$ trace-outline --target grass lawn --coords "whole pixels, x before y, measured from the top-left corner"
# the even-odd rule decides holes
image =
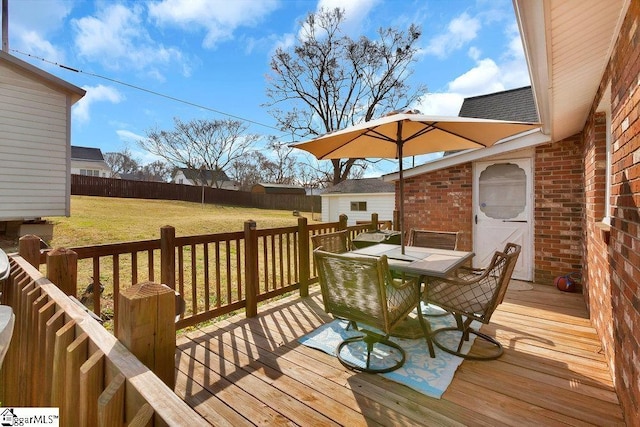
[[[279,227],[296,225],[298,220],[290,211],[272,210],[193,203],[177,201],[71,196],[71,216],[67,218],[61,217],[46,218],[54,224],[54,237],[50,243],[52,247],[69,247],[154,239],[160,238],[160,227],[167,225],[175,227],[177,236],[184,236],[239,231],[244,230],[244,222],[248,220],[256,221],[258,229]],[[308,218],[311,224],[311,213],[300,213]],[[317,212],[314,216],[319,219]]]
[[[177,201],[71,196],[71,217],[51,217],[46,219],[54,224],[53,239],[49,243],[52,248],[85,246],[155,239],[160,238],[160,227],[167,225],[175,227],[177,236],[185,236],[242,231],[246,220],[256,220],[258,229],[277,228],[297,225],[298,219],[292,211],[272,210],[193,203]],[[99,280],[105,287],[101,300],[103,319],[109,320],[113,312],[113,266],[111,258],[105,257],[100,260]],[[190,258],[195,257],[198,285],[197,294],[184,295],[191,301],[196,299],[200,308],[206,301],[203,292],[204,280],[202,247],[195,255],[188,246],[184,252],[186,268],[191,268]],[[79,260],[78,269],[78,295],[81,295],[86,286],[93,281],[92,260]],[[132,268],[130,257],[122,256],[119,268],[121,287],[129,286]],[[211,290],[210,303],[215,304],[220,297],[225,302],[238,296],[236,292],[224,296],[215,294]],[[143,277],[148,264],[145,254],[139,259],[138,270]],[[10,252],[17,251],[17,241],[3,241],[3,246]],[[191,273],[185,272],[184,291],[191,290]],[[227,264],[213,258],[215,251],[212,245],[211,264],[212,277],[216,270],[215,263]],[[156,272],[160,271],[160,253],[156,250]],[[301,212],[312,224],[312,214]],[[235,269],[233,269],[231,280],[235,280]],[[315,218],[320,220],[320,213],[315,213]],[[105,327],[110,328],[111,324],[108,320]],[[227,284],[222,277],[223,288]],[[187,311],[192,309],[188,302]]]

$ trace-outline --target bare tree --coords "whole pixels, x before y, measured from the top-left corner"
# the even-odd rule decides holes
[[[136,173],[140,167],[138,160],[134,159],[130,150],[127,148],[122,151],[105,153],[104,158],[106,163],[109,167],[111,169],[112,175],[129,174]]]
[[[142,176],[144,180],[157,180],[167,182],[171,177],[173,173],[173,167],[164,162],[158,160],[141,167],[140,171]]]
[[[242,190],[249,190],[254,184],[263,182],[292,185],[300,185],[306,187],[321,187],[326,179],[326,171],[311,166],[301,161],[294,149],[285,143],[278,142],[275,137],[270,137],[268,143],[263,150],[254,151],[240,161],[235,161],[231,169],[234,179],[241,183]]]
[[[314,137],[358,123],[411,104],[427,90],[423,85],[413,92],[406,80],[412,73],[411,65],[415,60],[420,29],[412,24],[406,32],[391,28],[378,30],[378,40],[373,40],[363,36],[355,41],[341,32],[341,25],[344,20],[344,11],[337,9],[329,10],[323,9],[306,17],[295,46],[287,50],[278,48],[271,60],[272,73],[268,77],[267,94],[271,101],[267,104],[282,130],[305,136]],[[336,184],[348,178],[354,166],[363,162],[356,159],[332,160],[332,182]]]
[[[195,119],[188,122],[184,122],[174,117],[174,129],[168,131],[156,129],[147,132],[147,139],[139,141],[140,146],[147,151],[161,157],[176,167],[181,167],[196,171],[211,171],[206,176],[212,177],[206,184],[210,186],[220,187],[223,183],[215,176],[222,176],[221,172],[231,166],[234,162],[243,158],[252,150],[256,142],[260,139],[259,135],[245,133],[248,127],[238,120],[213,120]]]

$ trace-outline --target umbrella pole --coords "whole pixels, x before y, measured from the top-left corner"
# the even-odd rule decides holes
[[[400,207],[400,219],[399,217],[401,236],[401,252],[403,256],[405,253],[405,244],[404,221],[404,192],[403,173],[402,160],[400,160],[399,174],[400,186],[399,184],[400,189],[399,194],[400,192],[400,202],[399,200]]]
[[[401,254],[404,255],[405,253],[405,244],[404,221],[404,193],[403,170],[403,152],[402,129],[402,124],[401,120],[398,124],[397,144],[398,148],[399,170],[399,205],[400,209],[399,220],[399,226],[401,234],[400,240],[401,242]]]

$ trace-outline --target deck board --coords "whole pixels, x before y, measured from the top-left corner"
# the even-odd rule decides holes
[[[299,344],[297,339],[331,319],[323,310],[318,288],[313,289],[309,298],[301,299],[295,295],[260,306],[258,317],[247,319],[242,314],[201,328],[193,328],[179,336],[176,357],[176,393],[214,425],[408,425],[450,426],[455,425],[623,425],[622,413],[597,336],[589,321],[582,297],[577,294],[562,293],[549,286],[534,285],[534,290],[509,291],[489,325],[483,326],[483,332],[498,338],[505,347],[505,353],[500,359],[488,362],[464,361],[441,399],[433,399],[378,375],[356,374],[344,368],[334,357]]]

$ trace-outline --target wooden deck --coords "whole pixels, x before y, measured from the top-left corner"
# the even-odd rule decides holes
[[[533,290],[509,290],[505,300],[483,331],[498,337],[505,347],[505,353],[499,360],[487,362],[464,361],[441,399],[433,399],[377,375],[357,374],[346,369],[333,357],[297,343],[296,339],[330,319],[323,311],[318,287],[307,300],[294,296],[279,300],[260,308],[258,317],[250,319],[241,316],[228,319],[202,329],[193,329],[178,338],[176,393],[213,424],[234,426],[251,425],[298,425],[307,426],[330,425],[429,425],[536,425],[624,425],[621,409],[596,334],[590,324],[581,295],[563,293],[550,286],[535,285]]]

